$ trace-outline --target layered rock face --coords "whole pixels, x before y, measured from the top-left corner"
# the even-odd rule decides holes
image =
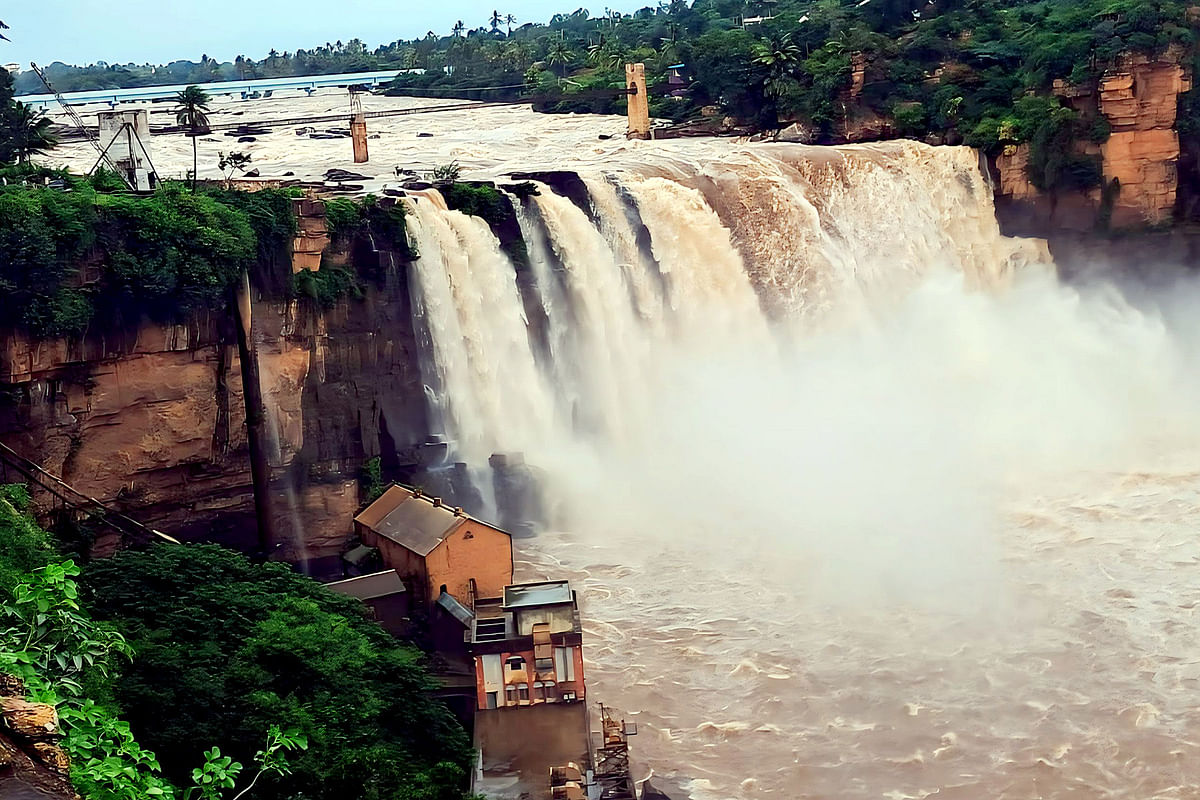
[[[1170,222],[1174,213],[1178,184],[1176,165],[1180,156],[1180,140],[1175,128],[1179,95],[1191,89],[1191,76],[1177,53],[1171,50],[1159,60],[1140,55],[1127,55],[1116,68],[1107,72],[1092,91],[1056,82],[1055,93],[1079,110],[1095,110],[1109,122],[1112,134],[1100,146],[1081,141],[1077,146],[1080,152],[1100,155],[1105,183],[1117,182],[1111,195],[1110,224],[1117,228],[1153,226]],[[1095,226],[1106,202],[1101,189],[1085,193],[1061,193],[1051,199],[1029,181],[1026,170],[1029,158],[1029,145],[1022,144],[1009,149],[995,160],[998,177],[997,196],[1003,203],[1023,205],[1027,214],[1051,227],[1084,230]]]
[[[215,541],[250,550],[257,539],[240,364],[229,319],[206,314],[174,327],[147,323],[131,332],[96,332],[77,342],[34,342],[10,332],[0,339],[0,440],[82,492],[126,511],[139,521],[182,539]],[[276,537],[274,557],[305,563],[316,573],[335,572],[358,502],[357,476],[363,460],[380,454],[394,469],[426,435],[425,408],[404,265],[388,266],[380,283],[366,287],[365,297],[324,311],[308,300],[276,300],[258,293],[252,304],[254,337],[267,421]],[[320,240],[311,221],[301,224],[302,238]],[[305,247],[299,256],[311,264],[313,247]],[[376,254],[391,265],[390,254]]]
[[[1143,56],[1127,57],[1118,70],[1108,74],[1101,80],[1098,93],[1099,108],[1112,127],[1111,135],[1101,146],[1105,179],[1120,181],[1120,188],[1113,210],[1113,225],[1122,225],[1144,223],[1157,224],[1170,221],[1175,205],[1177,184],[1176,163],[1180,154],[1180,142],[1175,125],[1179,94],[1191,90],[1191,78],[1180,64],[1170,58],[1152,61]]]

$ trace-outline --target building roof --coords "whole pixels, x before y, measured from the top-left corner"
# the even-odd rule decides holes
[[[405,592],[405,587],[398,573],[394,570],[387,570],[370,574],[324,584],[327,588],[336,592],[363,600],[368,600]]]
[[[398,544],[422,556],[426,556],[459,526],[471,520],[503,533],[493,526],[474,519],[460,510],[443,505],[439,498],[432,498],[398,485],[394,485],[355,518],[355,522]]]
[[[352,565],[359,566],[372,557],[378,555],[378,549],[361,544],[359,544],[343,555],[343,560]]]
[[[516,608],[563,604],[573,602],[572,593],[566,580],[550,581],[512,585],[505,587],[503,606],[506,610]]]
[[[437,605],[445,610],[465,627],[470,628],[474,619],[474,615],[471,610],[462,605],[458,600],[448,593],[444,591],[440,593],[437,601]]]

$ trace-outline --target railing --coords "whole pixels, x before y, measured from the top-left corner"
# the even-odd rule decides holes
[[[143,544],[153,541],[163,541],[178,544],[178,540],[161,532],[146,526],[96,499],[76,490],[64,481],[34,462],[25,458],[0,442],[0,482],[10,483],[10,470],[51,495],[64,507],[86,515],[119,534],[123,543],[138,543]]]

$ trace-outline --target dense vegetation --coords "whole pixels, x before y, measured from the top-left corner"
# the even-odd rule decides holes
[[[101,191],[113,187],[113,176],[101,174],[85,181],[62,173],[24,170],[9,176],[36,179],[33,184],[0,186],[0,317],[38,337],[81,334],[93,321],[110,328],[133,324],[146,317],[160,321],[178,320],[198,310],[220,308],[227,303],[229,290],[242,271],[257,262],[263,252],[279,248],[296,228],[286,192],[273,191],[246,194],[216,191],[193,194],[168,183],[153,195],[143,197]],[[55,186],[37,185],[38,178],[55,178]]]
[[[181,781],[194,765],[196,744],[214,742],[235,758],[248,759],[260,744],[261,732],[272,722],[306,733],[310,750],[291,759],[292,776],[278,777],[256,793],[262,797],[429,799],[458,798],[470,759],[469,742],[446,708],[429,697],[432,684],[423,669],[419,652],[400,645],[366,616],[360,602],[334,594],[282,564],[255,565],[239,555],[217,546],[160,546],[145,552],[127,552],[90,563],[83,576],[84,596],[95,615],[118,625],[136,654],[113,689],[141,741],[156,750],[167,776]]]
[[[253,798],[393,798],[397,800],[460,800],[471,753],[464,733],[433,695],[418,652],[396,642],[366,617],[361,603],[333,594],[281,564],[253,565],[240,555],[215,546],[162,546],[89,564],[84,571],[57,553],[52,538],[23,512],[29,498],[21,486],[0,486],[0,588],[5,608],[0,620],[0,672],[21,676],[32,700],[56,704],[66,735],[63,743],[72,760],[72,781],[85,800],[164,798],[221,800],[257,778]]]
[[[57,65],[52,71],[61,89],[395,68],[410,69],[391,88],[398,93],[485,98],[529,97],[542,110],[621,112],[625,101],[608,90],[623,86],[623,63],[636,60],[648,65],[653,114],[676,120],[724,115],[764,130],[799,121],[814,141],[837,141],[858,124],[882,134],[969,143],[989,150],[1028,141],[1034,150],[1030,176],[1038,186],[1072,188],[1094,185],[1100,177],[1094,160],[1077,154],[1071,142],[1103,140],[1108,134],[1103,122],[1065,106],[1051,92],[1055,80],[1085,87],[1127,52],[1160,54],[1175,45],[1190,59],[1198,21],[1181,0],[718,0],[672,0],[636,12],[593,17],[584,9],[554,16],[547,24],[521,23],[502,11],[412,40],[398,40],[371,50],[357,39],[294,52],[272,52],[262,61],[241,57],[224,65],[207,58],[157,67],[103,64],[80,68]],[[688,90],[667,92],[667,68],[681,62]],[[1180,128],[1200,127],[1199,104],[1185,97]],[[849,94],[856,67],[862,78],[861,93],[852,99]],[[17,78],[19,90],[37,90],[27,75]]]

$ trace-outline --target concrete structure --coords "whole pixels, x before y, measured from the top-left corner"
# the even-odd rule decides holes
[[[485,598],[477,601],[471,636],[471,649],[476,667],[477,707],[480,711],[547,704],[581,702],[586,699],[582,650],[582,632],[575,595],[565,580],[506,586],[502,598]]]
[[[469,609],[474,608],[479,597],[499,597],[512,580],[513,565],[511,536],[507,532],[465,514],[461,508],[449,508],[439,498],[426,496],[418,490],[393,485],[378,499],[354,519],[355,529],[363,544],[378,549],[384,566],[398,572],[408,591],[412,608],[433,606],[443,590]]]
[[[338,88],[354,86],[377,87],[404,73],[422,74],[424,69],[409,69],[323,75],[282,77],[206,83],[199,85],[211,96],[238,96],[246,100],[270,92],[289,90],[300,90],[310,94],[321,88]],[[114,106],[120,103],[174,98],[187,84],[154,86],[119,89],[90,90],[64,93],[64,98],[73,105],[100,102],[107,102]],[[45,107],[57,103],[54,94],[43,93],[20,96],[20,100],[35,107]]]
[[[474,789],[494,798],[553,798],[569,796],[572,789],[562,785],[553,790],[549,778],[553,769],[569,764],[590,768],[590,739],[582,651],[582,631],[575,594],[564,579],[506,586],[501,597],[478,599],[470,623],[470,649],[475,669],[476,692],[475,745],[482,755]]]
[[[369,160],[367,138],[367,132],[366,119],[364,114],[359,113],[354,115],[351,120],[350,125],[353,150],[353,157],[354,163],[365,163]]]
[[[395,570],[386,570],[379,572],[350,578],[325,584],[327,589],[361,600],[372,609],[373,615],[383,628],[396,635],[401,635],[407,632],[409,627],[409,613],[407,591],[401,579]]]
[[[628,121],[627,138],[650,139],[650,121],[644,63],[631,64],[627,63],[625,67],[626,75],[626,87],[629,91],[627,98],[627,109]]]
[[[149,192],[153,190],[157,182],[148,148],[150,138],[149,111],[144,109],[102,112],[98,113],[99,135],[99,144],[106,152],[109,159],[137,191]]]

